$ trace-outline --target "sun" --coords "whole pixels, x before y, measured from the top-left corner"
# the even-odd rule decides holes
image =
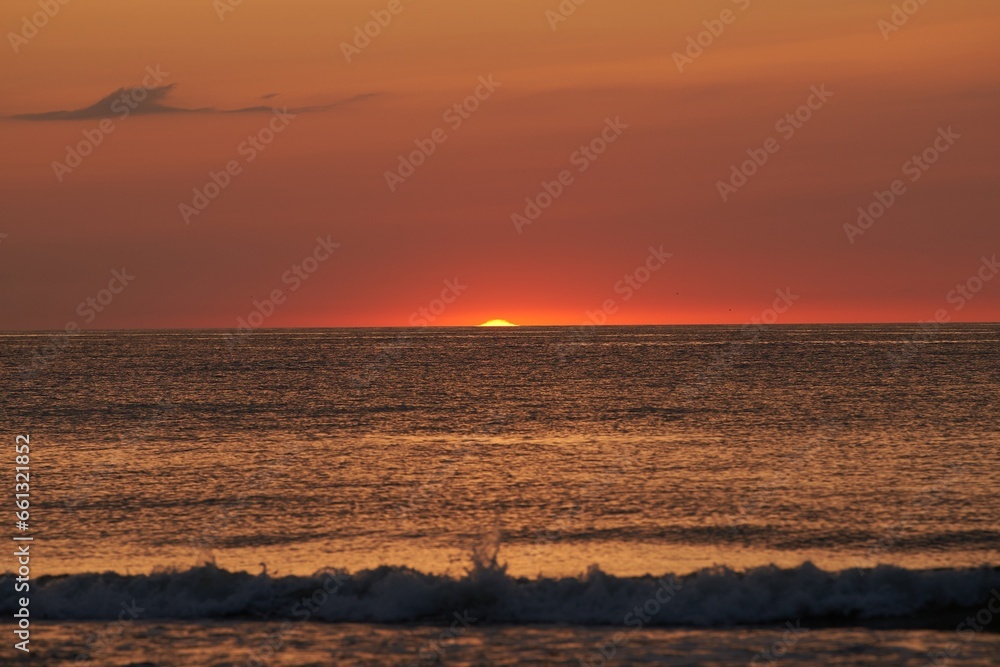
[[[477,326],[484,327],[511,327],[518,326],[508,321],[503,319],[492,319]]]

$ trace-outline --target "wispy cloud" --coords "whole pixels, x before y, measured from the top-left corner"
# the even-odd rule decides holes
[[[120,88],[89,106],[71,110],[58,110],[12,115],[12,119],[31,121],[53,121],[80,120],[119,117],[123,115],[184,114],[220,114],[272,112],[276,107],[261,105],[232,109],[220,109],[213,107],[188,108],[175,106],[164,103],[165,99],[172,93],[177,84],[170,84],[151,88],[141,87],[126,87]],[[310,113],[326,111],[377,96],[379,93],[367,93],[353,96],[325,104],[287,109],[292,113]],[[268,99],[277,94],[272,93],[261,97]]]

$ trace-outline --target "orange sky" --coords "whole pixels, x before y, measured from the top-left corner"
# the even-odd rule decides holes
[[[553,30],[549,21],[560,0],[400,0],[388,24],[347,62],[341,45],[390,1],[246,0],[220,18],[213,0],[129,3],[112,0],[70,0],[36,32],[24,31],[23,17],[40,12],[38,1],[5,0],[0,6],[0,144],[0,329],[215,327],[232,327],[280,296],[262,326],[465,325],[499,317],[523,324],[578,324],[592,315],[611,324],[746,322],[771,308],[780,289],[797,296],[779,322],[1000,320],[1000,283],[982,259],[1000,253],[1000,134],[995,127],[1000,105],[1000,6],[993,0],[929,0],[885,40],[877,22],[891,19],[892,2],[871,0],[586,1]],[[120,88],[142,85],[148,66],[164,73],[157,109],[104,119],[115,129],[103,134],[100,117],[82,111]],[[179,208],[232,160],[239,173],[188,225]],[[437,129],[446,140],[392,192],[385,173]],[[724,202],[718,184],[770,138],[780,148]],[[898,178],[906,188],[882,217],[850,241],[845,228]],[[519,233],[511,217],[565,171],[571,177],[556,200]],[[905,172],[904,164],[950,128],[958,137],[929,169]],[[807,102],[815,85],[833,93],[788,137],[775,123]],[[707,22],[721,33],[679,72],[674,57]],[[595,160],[573,155],[617,118],[626,126]],[[243,143],[273,122],[272,105],[295,114],[261,151]],[[53,169],[87,133],[103,139],[71,172]],[[317,249],[318,236],[340,246],[296,283],[293,267]],[[445,112],[477,90],[486,98],[457,125]],[[117,294],[100,293],[122,266],[136,278]],[[646,275],[650,247],[672,255]],[[68,110],[70,119],[12,118]],[[436,304],[455,279],[462,288]],[[479,80],[500,83],[488,96]],[[86,299],[107,299],[97,312]]]

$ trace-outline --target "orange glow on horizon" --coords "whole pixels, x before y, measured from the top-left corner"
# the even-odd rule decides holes
[[[1000,138],[995,126],[1000,54],[1000,5],[993,0],[927,3],[886,39],[878,26],[893,13],[885,0],[688,3],[586,3],[552,28],[553,0],[471,3],[461,0],[410,3],[349,59],[342,48],[384,3],[353,0],[295,6],[275,0],[228,4],[224,17],[206,0],[142,3],[93,0],[65,5],[0,67],[0,138],[7,158],[0,164],[0,266],[25,287],[0,291],[0,330],[38,329],[233,328],[250,318],[272,328],[307,326],[467,326],[505,312],[520,325],[748,323],[771,307],[778,289],[800,296],[777,323],[927,321],[943,310],[949,321],[1000,321],[1000,279],[987,282],[958,308],[950,295],[996,253]],[[85,110],[121,88],[141,85],[150,68],[163,72],[153,111],[108,119],[114,127],[79,160],[71,155],[101,124]],[[948,126],[962,137],[913,182],[901,166],[933,144]],[[92,319],[77,312],[123,266],[137,278]],[[723,6],[737,17],[679,72],[676,54],[718,17]],[[781,145],[724,202],[717,186],[773,139]],[[845,229],[899,178],[907,190],[857,237]],[[775,127],[822,86],[834,94],[789,136]],[[36,0],[11,0],[0,5],[0,25],[15,33],[38,8]],[[295,274],[320,238],[340,245],[328,260]],[[291,110],[294,119],[273,133],[271,107]],[[646,259],[660,247],[672,256],[653,272]],[[205,205],[186,220],[179,206]],[[463,286],[442,295],[443,280]],[[257,149],[247,141],[270,135]]]

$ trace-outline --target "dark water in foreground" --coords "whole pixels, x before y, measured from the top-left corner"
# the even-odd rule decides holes
[[[149,619],[184,619],[202,629],[192,643],[217,636],[227,657],[243,639],[215,619],[239,616],[248,633],[264,631],[248,619],[295,618],[294,603],[324,587],[324,567],[343,571],[337,592],[296,629],[298,649],[284,643],[279,664],[409,664],[422,626],[382,629],[380,623],[444,623],[457,611],[478,614],[477,630],[455,639],[455,664],[515,664],[531,633],[559,665],[565,642],[583,651],[615,630],[585,628],[628,624],[627,612],[656,597],[667,574],[681,587],[636,629],[634,646],[704,648],[721,665],[779,631],[669,631],[656,628],[802,623],[847,619],[867,630],[815,630],[796,642],[802,660],[821,646],[896,647],[927,659],[923,645],[954,640],[954,631],[877,630],[877,619],[918,619],[922,627],[954,627],[948,610],[984,608],[999,581],[1000,503],[1000,325],[965,325],[932,332],[904,326],[697,327],[657,327],[273,331],[234,339],[228,332],[96,333],[71,336],[0,334],[0,404],[9,433],[32,433],[33,575],[78,575],[41,581],[33,588],[39,615],[64,620],[49,627],[50,641],[116,618],[122,601],[137,599],[143,616],[113,643],[135,662],[146,645],[183,646],[169,638],[188,627]],[[381,663],[303,658],[333,641],[381,653],[380,642],[394,642],[403,657]],[[993,640],[962,644],[961,660],[998,653]],[[4,584],[0,608],[13,610],[12,594]],[[107,571],[126,576],[86,577],[82,573]]]

